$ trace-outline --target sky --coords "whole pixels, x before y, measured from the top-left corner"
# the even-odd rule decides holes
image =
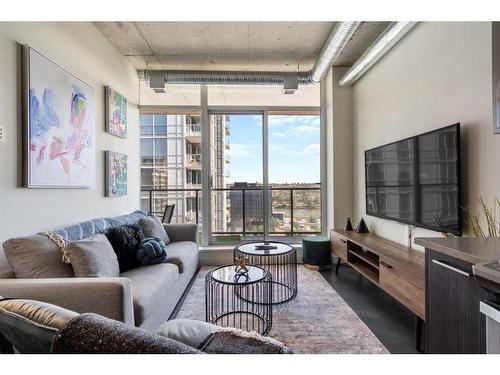
[[[286,116],[269,115],[269,183],[320,183],[320,116],[312,116],[290,115]],[[228,138],[231,144],[229,153],[230,161],[228,168],[231,173],[227,183],[240,182],[262,182],[262,115],[231,115],[229,125],[231,134]]]

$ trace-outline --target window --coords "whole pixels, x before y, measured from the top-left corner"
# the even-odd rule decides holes
[[[209,122],[205,125],[201,123],[201,118],[200,87],[182,87],[170,86],[166,94],[153,95],[140,103],[146,106],[141,112],[141,182],[143,189],[143,207],[161,215],[166,204],[176,204],[173,220],[179,222],[198,222],[203,230],[203,244],[267,238],[296,243],[303,236],[321,232],[320,136],[319,85],[302,87],[293,95],[283,95],[279,87],[255,87],[207,86]],[[155,105],[180,106],[178,110],[153,109]],[[205,171],[202,163],[202,154],[210,158]],[[208,225],[204,225],[202,211],[206,216]],[[201,201],[205,193],[209,203]],[[207,126],[208,131],[202,133],[202,126]],[[209,181],[208,185],[202,185],[202,181]]]
[[[162,111],[143,111],[140,116],[141,140],[141,209],[161,217],[167,204],[175,204],[172,222],[190,222],[194,223],[202,217],[194,212],[197,206],[194,202],[198,201],[198,207],[201,207],[201,146],[201,133],[200,116],[196,113],[190,113]],[[198,128],[195,134],[192,130],[193,124],[197,124]]]

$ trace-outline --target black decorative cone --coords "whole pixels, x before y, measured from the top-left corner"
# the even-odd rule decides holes
[[[369,233],[368,227],[367,226],[363,218],[362,217],[356,229],[356,232],[359,233]]]
[[[353,231],[353,228],[350,217],[347,217],[347,219],[344,229],[346,231]]]

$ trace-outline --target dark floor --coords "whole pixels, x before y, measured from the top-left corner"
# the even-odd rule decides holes
[[[341,266],[337,275],[335,273],[335,268],[332,264],[331,270],[327,271],[319,271],[325,278],[377,337],[388,350],[392,353],[417,353],[415,342],[415,315],[408,310],[382,290],[348,266],[344,265]]]

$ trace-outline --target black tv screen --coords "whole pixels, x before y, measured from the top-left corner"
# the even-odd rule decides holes
[[[389,219],[433,230],[461,235],[462,227],[461,201],[460,164],[460,124],[453,125],[365,151],[366,211],[368,215]]]

